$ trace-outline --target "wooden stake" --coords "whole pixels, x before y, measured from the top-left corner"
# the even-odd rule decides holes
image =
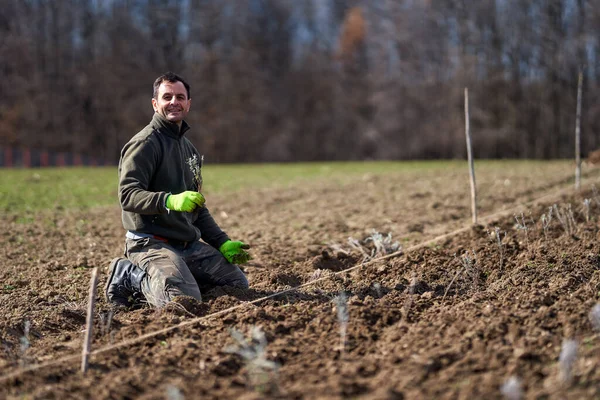
[[[466,141],[468,158],[470,174],[471,196],[472,220],[473,224],[477,223],[476,191],[475,175],[473,158],[472,154],[471,139],[470,128],[469,107],[468,88],[464,88],[465,104],[465,125]]]
[[[583,76],[583,72],[584,71],[580,70],[578,78],[577,100],[576,113],[575,145],[576,163],[575,189],[578,190],[580,189],[581,172],[581,132],[580,128],[581,122],[581,114],[582,92]]]
[[[92,274],[90,284],[88,307],[87,312],[86,327],[86,331],[83,345],[81,369],[83,374],[87,373],[88,365],[88,360],[91,348],[92,335],[93,331],[93,318],[95,303],[95,297],[97,285],[97,268],[92,269]]]

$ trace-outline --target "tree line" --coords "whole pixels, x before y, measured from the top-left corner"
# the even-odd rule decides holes
[[[573,156],[578,72],[584,71],[582,127],[583,154],[600,147],[600,107],[598,88],[600,73],[600,0],[309,0],[0,0],[0,146],[18,146],[96,156],[116,163],[122,145],[151,119],[152,80],[169,69],[185,77],[192,86],[192,110],[187,120],[193,128],[188,135],[209,162],[235,162],[455,158],[465,157],[463,89],[469,87],[474,155],[479,158],[561,158]]]

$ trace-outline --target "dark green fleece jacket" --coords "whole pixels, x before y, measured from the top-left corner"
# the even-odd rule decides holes
[[[200,173],[201,156],[184,134],[189,130],[189,126],[184,120],[181,129],[155,112],[150,124],[134,136],[122,149],[119,165],[119,184],[118,193],[122,211],[123,226],[127,230],[183,241],[203,240],[217,249],[229,238],[216,223],[206,207],[199,208],[192,213],[171,211],[166,208],[166,199],[169,194],[177,194],[187,190],[197,191],[201,184],[201,173],[195,175],[190,164],[195,164]]]

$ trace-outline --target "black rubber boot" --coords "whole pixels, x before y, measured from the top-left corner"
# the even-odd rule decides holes
[[[105,290],[106,300],[112,304],[129,308],[140,304],[143,297],[141,289],[141,283],[147,272],[132,263],[128,259],[122,258],[116,258],[111,261],[109,269],[109,277],[106,283]]]

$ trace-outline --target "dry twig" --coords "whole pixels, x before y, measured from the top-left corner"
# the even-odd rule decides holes
[[[86,330],[83,349],[82,354],[82,359],[81,370],[84,375],[87,372],[88,366],[88,360],[90,352],[92,338],[93,324],[93,318],[95,302],[95,296],[97,285],[97,268],[94,268],[92,271],[91,281],[90,282],[89,299],[87,313],[86,326]]]

